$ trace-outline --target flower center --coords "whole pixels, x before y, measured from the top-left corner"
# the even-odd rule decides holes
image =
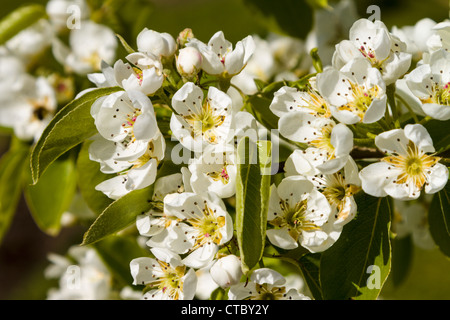
[[[203,215],[200,217],[196,216],[187,220],[196,230],[194,237],[195,237],[195,243],[193,249],[194,250],[206,244],[210,244],[212,242],[216,244],[220,244],[222,237],[221,229],[225,226],[225,216],[215,216],[215,210],[211,209],[205,202],[202,211]]]
[[[269,222],[272,225],[278,228],[286,228],[289,233],[291,237],[297,241],[302,231],[308,231],[318,229],[316,225],[305,217],[307,206],[307,198],[297,203],[291,207],[287,201],[280,200],[280,207],[283,213],[282,216],[279,216]]]
[[[303,96],[300,98],[302,103],[297,106],[301,108],[306,108],[311,110],[310,114],[315,115],[317,115],[321,117],[330,118],[331,116],[331,111],[328,106],[328,104],[324,99],[323,97],[318,94],[313,90],[309,88],[307,92],[308,94],[308,98],[304,98]],[[294,102],[296,102],[295,99]]]
[[[325,151],[328,159],[333,159],[335,156],[335,149],[333,145],[331,143],[331,134],[334,126],[331,125],[327,123],[323,125],[320,129],[320,133],[317,137],[317,138],[307,143],[324,151]]]
[[[427,174],[429,174],[429,169],[437,163],[441,158],[430,155],[428,155],[421,151],[411,140],[408,145],[406,154],[390,156],[384,158],[381,160],[391,164],[402,171],[395,181],[393,182],[399,184],[412,184],[419,190],[421,190],[424,184],[427,183]]]
[[[214,171],[206,173],[207,176],[211,178],[215,181],[220,181],[224,184],[228,184],[230,178],[227,171],[226,164],[225,164],[223,168],[219,171]]]
[[[285,296],[283,295],[287,292],[285,287],[273,287],[266,284],[256,284],[255,289],[256,287],[256,294],[249,297],[249,300],[279,300]]]
[[[380,93],[380,89],[378,85],[375,86],[368,89],[363,85],[359,85],[349,81],[349,89],[351,92],[351,96],[348,102],[337,109],[341,110],[347,110],[355,114],[362,120],[368,108],[372,103],[373,99],[377,97]]]
[[[196,137],[200,135],[209,142],[214,144],[218,143],[216,134],[213,130],[223,124],[225,120],[225,115],[218,114],[211,106],[207,100],[202,107],[187,115],[183,117],[190,126],[192,130],[193,136]]]
[[[163,293],[169,297],[174,300],[178,300],[183,290],[183,283],[182,279],[185,274],[186,266],[181,266],[174,268],[167,263],[159,260],[157,260],[160,267],[161,274],[157,280],[153,282],[148,285],[151,289],[156,288],[160,289]]]
[[[431,91],[429,96],[425,98],[421,98],[422,103],[434,103],[436,104],[450,106],[450,82],[448,83],[447,83],[443,86],[436,84],[432,86]]]

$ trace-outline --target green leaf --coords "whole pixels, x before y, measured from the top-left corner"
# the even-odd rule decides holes
[[[46,11],[44,6],[37,4],[30,5],[21,7],[10,13],[0,21],[0,45],[2,45],[21,31],[27,28],[32,25],[40,19],[46,17]]]
[[[135,223],[137,215],[150,211],[149,210],[153,207],[152,200],[154,185],[141,189],[133,191],[111,203],[98,217],[84,235],[82,245],[88,245],[99,241],[124,229]],[[158,169],[158,173],[156,179],[179,171],[180,167],[175,165],[170,161],[163,161]]]
[[[135,190],[120,198],[111,203],[98,217],[83,236],[83,241],[81,245],[87,245],[92,244],[118,232],[135,223],[137,216],[150,210],[152,206],[153,185],[152,185],[143,189]]]
[[[28,177],[29,184],[25,186],[25,199],[32,215],[36,223],[40,229],[50,235],[57,235],[61,227],[61,216],[69,207],[76,191],[76,175],[75,162],[71,156],[64,155],[50,165],[45,173],[36,185],[31,185],[31,176]]]
[[[256,144],[247,137],[243,137],[238,145],[236,189],[236,224],[238,244],[241,256],[243,272],[247,272],[257,264],[261,258],[264,250],[267,219],[268,203],[270,195],[270,187],[271,145],[269,141],[260,141]]]
[[[22,180],[23,173],[26,168],[27,161],[29,153],[29,146],[22,145],[17,147],[9,149],[0,159],[0,243],[9,227],[15,213],[21,194],[23,186],[23,178]]]
[[[317,73],[321,73],[323,70],[323,65],[319,55],[318,48],[313,48],[312,50],[311,48],[310,54],[312,58],[312,63]]]
[[[93,247],[97,252],[105,264],[115,280],[119,282],[121,286],[129,286],[133,280],[130,271],[130,261],[136,258],[149,256],[149,251],[140,246],[137,241],[136,237],[132,236],[112,236],[94,244]]]
[[[313,296],[315,300],[321,300],[323,299],[322,295],[322,291],[320,281],[320,263],[321,253],[309,253],[302,256],[298,261],[300,267],[302,271],[303,277],[307,284],[309,289]]]
[[[441,251],[443,253],[448,257],[450,257],[450,187],[448,183],[445,188],[441,191],[434,195],[430,205],[428,216],[429,229],[432,237],[434,241]]]
[[[112,177],[112,175],[105,174],[100,171],[100,164],[89,159],[89,147],[92,141],[85,141],[82,146],[78,156],[76,165],[77,173],[77,183],[81,194],[86,203],[91,210],[98,215],[102,213],[113,201],[100,191],[95,190],[95,187],[100,183]]]
[[[52,162],[56,160],[61,155],[95,134],[97,130],[90,112],[91,105],[100,97],[119,91],[124,89],[118,87],[113,87],[109,88],[104,88],[94,89],[68,104],[57,113],[46,128],[38,141],[32,151],[31,158],[32,180],[35,185],[41,176]]]
[[[135,52],[135,51],[126,41],[121,35],[117,34],[116,35],[117,37],[128,54],[136,53]]]
[[[446,151],[450,149],[450,133],[448,129],[450,125],[450,120],[444,121],[435,120],[431,120],[424,125],[433,140],[433,144],[437,153],[441,153]]]
[[[411,267],[413,254],[413,248],[414,250],[412,239],[410,235],[402,238],[395,237],[392,241],[392,275],[393,285],[396,287],[400,286],[406,279],[409,273]]]
[[[322,286],[323,298],[327,300],[350,299],[376,299],[390,271],[391,265],[391,248],[389,232],[390,228],[391,206],[387,197],[383,198],[376,198],[360,192],[356,197],[358,208],[357,216],[344,227],[339,239],[332,247],[322,253],[320,269],[320,278]]]

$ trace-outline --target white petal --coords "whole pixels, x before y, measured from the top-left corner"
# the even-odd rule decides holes
[[[437,192],[443,189],[447,183],[448,181],[449,174],[448,169],[445,165],[438,163],[428,170],[432,172],[428,174],[427,179],[428,184],[425,185],[425,192],[429,194],[432,194]]]

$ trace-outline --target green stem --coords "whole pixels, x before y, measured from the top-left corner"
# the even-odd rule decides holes
[[[426,116],[426,117],[419,121],[418,123],[423,125],[427,123],[428,122],[433,119],[432,117],[428,116]]]
[[[386,91],[387,96],[389,105],[391,108],[394,125],[396,128],[400,128],[400,124],[398,120],[399,116],[396,103],[395,97],[395,93],[396,89],[395,84],[392,84],[387,86]],[[388,110],[387,108],[387,113],[389,113]]]
[[[408,110],[415,122],[416,123],[420,122],[416,114],[411,107],[405,100],[404,98],[397,94],[396,93],[396,97]]]

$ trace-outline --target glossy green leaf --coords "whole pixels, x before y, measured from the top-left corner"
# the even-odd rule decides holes
[[[56,235],[60,231],[61,225],[61,219],[62,215],[69,207],[76,191],[76,172],[74,159],[71,156],[65,155],[55,161],[50,165],[37,184],[31,185],[31,177],[28,178],[29,183],[25,188],[25,199],[32,215],[36,223],[41,230],[51,235]]]
[[[135,236],[112,236],[93,244],[93,247],[97,252],[105,264],[115,280],[119,281],[120,284],[124,286],[128,286],[132,283],[133,279],[130,272],[130,261],[136,258],[149,256],[150,252],[139,245]]]
[[[438,153],[444,152],[450,149],[450,132],[448,129],[450,124],[450,120],[444,121],[435,120],[431,120],[424,125],[431,137],[433,141],[433,145]]]
[[[76,166],[77,172],[77,182],[80,192],[89,208],[95,213],[99,215],[114,201],[109,198],[100,191],[95,190],[96,186],[107,179],[112,177],[112,175],[105,174],[100,171],[100,164],[89,159],[89,146],[92,142],[88,140],[83,143],[83,144],[78,155]]]
[[[257,264],[261,258],[264,250],[267,219],[268,203],[270,195],[270,186],[271,146],[270,141],[259,141],[258,144],[252,141],[248,137],[244,137],[238,144],[236,190],[236,224],[237,236],[243,270],[247,272]]]
[[[320,279],[324,299],[362,299],[369,300],[377,298],[391,268],[391,248],[389,232],[390,228],[391,204],[387,198],[376,198],[360,192],[356,197],[358,208],[357,216],[344,227],[339,239],[334,245],[322,253],[320,269]]]
[[[84,235],[82,245],[92,244],[118,232],[135,223],[137,216],[150,210],[152,206],[153,185],[146,188],[133,191],[111,203],[97,218]]]
[[[448,257],[450,257],[450,187],[448,183],[447,186],[441,191],[434,195],[429,208],[428,218],[429,228],[432,237],[434,241],[441,251],[443,253]]]
[[[36,22],[40,19],[46,16],[45,7],[36,3],[31,5],[23,6],[10,13],[0,21],[0,45],[2,45],[21,31],[27,28]]]
[[[97,218],[84,235],[82,245],[86,245],[94,243],[103,239],[108,236],[115,234],[135,223],[137,216],[149,211],[152,207],[153,185],[142,189],[133,191],[111,203]],[[156,179],[179,171],[179,167],[174,165],[171,161],[165,161],[160,165]]]
[[[20,146],[16,148],[12,148],[5,153],[0,160],[0,242],[7,231],[10,225],[16,210],[22,192],[23,184],[23,180],[22,178],[24,170],[26,170],[27,161],[29,153],[29,146]]]
[[[35,184],[51,163],[64,153],[95,134],[97,130],[90,112],[91,105],[99,98],[106,95],[122,90],[119,86],[109,88],[98,88],[84,94],[84,95],[68,104],[57,113],[46,128],[32,151],[31,158],[32,179]]]
[[[320,263],[321,253],[309,253],[302,256],[298,261],[300,267],[302,271],[303,277],[307,285],[315,300],[323,300],[323,295],[320,280]]]

